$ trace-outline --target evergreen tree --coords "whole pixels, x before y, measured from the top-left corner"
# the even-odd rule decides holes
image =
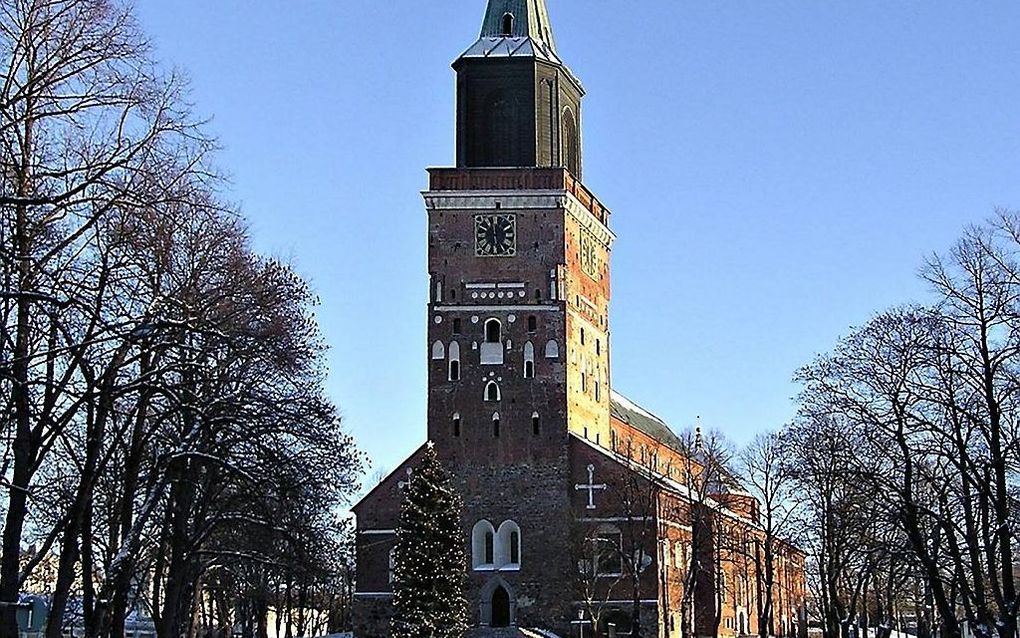
[[[391,623],[391,633],[394,638],[462,638],[468,627],[468,610],[464,589],[467,560],[461,524],[462,503],[430,442],[417,468],[411,472],[403,488],[404,493],[394,555],[394,600],[395,614]]]

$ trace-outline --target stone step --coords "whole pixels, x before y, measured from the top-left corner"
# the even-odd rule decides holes
[[[468,631],[464,638],[558,638],[555,634],[542,630],[517,628],[515,627],[505,628],[477,627]]]

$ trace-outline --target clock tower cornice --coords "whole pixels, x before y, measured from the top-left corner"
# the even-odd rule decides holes
[[[578,180],[563,168],[473,169],[431,168],[429,172],[430,188],[422,192],[427,210],[463,211],[492,210],[563,209],[601,244],[609,250],[617,237],[608,225],[610,211]]]
[[[500,210],[522,210],[563,209],[578,221],[582,228],[592,234],[595,239],[609,250],[617,236],[572,194],[564,191],[534,191],[516,192],[510,196],[489,191],[422,191],[427,210],[459,211],[475,214],[480,210],[497,210],[497,202]]]

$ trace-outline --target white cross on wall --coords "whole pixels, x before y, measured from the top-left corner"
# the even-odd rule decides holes
[[[607,484],[594,484],[594,465],[590,464],[587,466],[588,476],[588,484],[575,484],[575,490],[587,490],[588,494],[588,503],[585,509],[595,509],[594,494],[596,490],[607,490]]]

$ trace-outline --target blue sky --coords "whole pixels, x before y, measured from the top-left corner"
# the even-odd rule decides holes
[[[586,87],[583,130],[586,183],[614,213],[610,223],[619,237],[612,256],[612,385],[681,429],[700,419],[740,442],[793,416],[793,371],[885,306],[926,297],[916,272],[926,254],[948,248],[963,226],[988,218],[995,206],[1020,208],[1020,8],[1016,0],[696,1],[548,0],[559,52]],[[136,13],[163,61],[183,69],[192,78],[192,99],[224,146],[219,162],[232,177],[231,196],[242,204],[258,249],[291,260],[322,296],[318,315],[331,349],[329,388],[349,427],[380,469],[391,469],[424,439],[426,342],[425,214],[419,193],[426,185],[425,168],[453,163],[454,74],[448,65],[478,36],[485,0],[435,2],[327,0],[260,1],[140,0]]]

